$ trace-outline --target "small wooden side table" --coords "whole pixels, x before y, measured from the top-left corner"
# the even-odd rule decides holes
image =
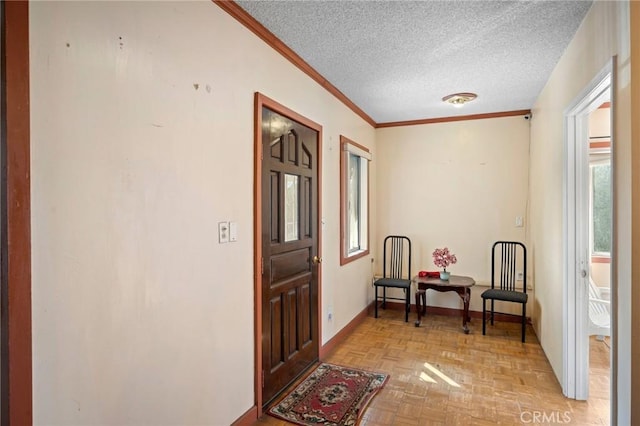
[[[471,287],[475,285],[475,281],[472,277],[451,275],[448,280],[442,280],[439,278],[432,278],[415,276],[413,280],[417,285],[417,289],[415,295],[417,314],[417,320],[414,326],[419,327],[421,323],[421,317],[426,314],[426,290],[431,289],[441,292],[447,292],[452,291],[457,293],[463,301],[462,326],[466,335],[470,332],[466,322],[470,322],[469,310],[469,306],[471,294]]]

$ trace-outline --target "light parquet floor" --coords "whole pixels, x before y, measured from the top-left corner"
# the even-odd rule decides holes
[[[467,336],[461,331],[461,318],[431,315],[424,318],[421,327],[415,328],[411,322],[405,324],[402,312],[387,310],[377,319],[369,317],[323,361],[346,366],[387,373],[391,376],[386,385],[373,399],[363,414],[360,424],[369,426],[390,425],[424,426],[429,425],[501,425],[544,424],[609,425],[609,350],[606,344],[591,338],[591,398],[587,401],[577,401],[565,398],[548,361],[532,329],[528,326],[525,345],[520,342],[520,325],[513,323],[496,323],[488,328],[486,336],[482,336],[481,322],[475,318],[471,324],[471,333]],[[283,425],[287,423],[264,414],[255,424]]]

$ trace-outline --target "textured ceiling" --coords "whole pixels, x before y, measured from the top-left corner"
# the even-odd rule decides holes
[[[237,3],[294,51],[374,120],[380,123],[530,109],[591,5],[591,1],[260,1],[237,1]],[[455,92],[475,92],[479,98],[461,108],[455,108],[441,101],[442,97]]]

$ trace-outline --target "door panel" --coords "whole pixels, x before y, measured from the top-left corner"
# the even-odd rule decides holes
[[[287,336],[288,350],[288,358],[291,359],[296,355],[299,348],[298,341],[297,330],[298,322],[297,324],[298,314],[298,296],[297,287],[291,289],[287,294],[287,300],[289,309],[288,316],[288,332]]]
[[[281,297],[271,299],[270,304],[271,330],[270,337],[271,347],[270,362],[271,370],[278,367],[283,361],[282,338],[282,326],[283,314]]]
[[[280,187],[279,182],[279,178],[280,174],[276,172],[270,172],[270,202],[269,209],[271,212],[270,219],[271,217],[270,226],[270,241],[275,244],[279,241],[279,237],[280,233],[279,226],[280,222],[279,218],[279,214],[278,201],[280,197],[279,191]]]
[[[301,342],[304,347],[312,342],[312,334],[311,327],[312,323],[311,312],[311,290],[310,285],[304,285],[300,287],[301,299],[301,310],[302,314],[300,320]]]
[[[310,253],[309,248],[304,248],[280,254],[273,255],[271,259],[271,272],[272,288],[284,279],[300,274],[306,274],[310,273],[310,263],[309,265]]]
[[[318,253],[318,158],[319,136],[318,132],[263,106],[262,113],[262,245],[263,263],[262,282],[263,384],[263,407],[318,359],[318,267],[312,260]]]
[[[313,204],[311,200],[313,193],[311,186],[313,181],[308,177],[304,177],[302,187],[301,219],[301,225],[302,233],[303,237],[308,238],[312,238],[311,229],[311,225],[312,217],[310,207]]]

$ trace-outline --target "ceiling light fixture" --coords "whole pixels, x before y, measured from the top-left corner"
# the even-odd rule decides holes
[[[457,93],[446,96],[442,98],[442,101],[450,104],[456,107],[460,108],[466,103],[475,100],[478,96],[474,93],[463,92],[465,93]]]

